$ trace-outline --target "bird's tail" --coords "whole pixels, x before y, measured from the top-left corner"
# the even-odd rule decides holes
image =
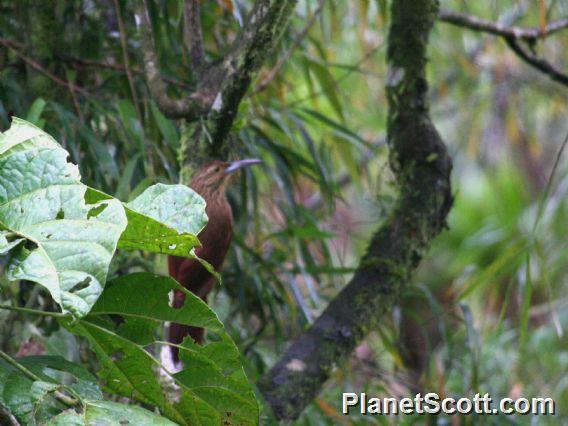
[[[176,323],[171,323],[169,329],[169,342],[174,343],[172,344],[180,345],[186,336],[190,336],[195,342],[199,344],[203,344],[204,336],[204,329],[199,327],[195,327]],[[171,353],[173,361],[176,363],[180,362],[179,355],[179,348],[172,346],[170,346]]]
[[[177,323],[171,323],[168,331],[169,333],[169,342],[178,345],[180,345],[186,336],[190,336],[197,344],[203,344],[204,336],[204,329],[199,327],[195,327]],[[183,292],[177,290],[174,291],[173,308],[181,308],[183,305],[185,300],[185,296]],[[173,362],[178,363],[179,361],[179,348],[172,346],[170,346]]]

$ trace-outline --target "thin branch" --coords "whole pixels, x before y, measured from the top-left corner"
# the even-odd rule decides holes
[[[6,421],[8,425],[13,426],[21,426],[20,424],[10,411],[0,402],[0,420]]]
[[[546,20],[547,22],[546,15],[546,9],[545,0],[539,0],[539,22],[541,31],[545,34],[546,34],[547,30],[547,25]]]
[[[477,17],[445,9],[442,9],[439,14],[439,20],[447,23],[477,31],[484,32],[503,37],[508,37],[533,42],[551,35],[561,30],[568,28],[568,17],[555,21],[549,23],[544,31],[540,28],[529,28],[513,26],[508,26],[501,23],[496,23]]]
[[[126,35],[126,30],[121,12],[119,0],[114,0],[115,7],[119,29],[119,35],[125,70],[136,114],[139,123],[142,130],[142,142],[144,146],[144,167],[148,176],[154,176],[154,147],[144,132],[143,117],[140,107],[140,103],[138,97],[132,73],[130,67],[130,63],[127,46]]]
[[[81,123],[85,123],[84,116],[82,112],[81,107],[75,92],[75,87],[68,78],[67,80],[68,84],[68,86],[72,101],[78,117]]]
[[[356,63],[355,63],[348,68],[344,74],[338,77],[335,81],[336,86],[344,81],[357,71],[359,71],[361,65],[366,62],[380,49],[385,46],[382,42],[370,48]],[[302,98],[295,100],[291,102],[287,105],[288,108],[292,108],[303,103],[319,97],[325,94],[324,90],[320,89]],[[329,64],[326,66],[330,66]]]
[[[143,129],[143,121],[137,94],[132,74],[130,67],[130,63],[128,55],[126,36],[126,31],[120,7],[119,0],[114,0],[115,9],[116,13],[119,30],[119,36],[123,58],[125,72],[127,77],[132,98],[138,120]]]
[[[380,324],[385,314],[399,301],[405,285],[433,240],[446,226],[446,219],[453,202],[450,183],[451,161],[445,146],[429,117],[428,85],[426,79],[426,50],[429,34],[437,15],[437,0],[393,0],[388,45],[388,62],[389,70],[386,84],[389,104],[388,135],[391,167],[399,183],[400,195],[390,216],[372,237],[368,248],[350,282],[330,303],[313,325],[296,339],[272,369],[260,381],[259,388],[272,408],[278,420],[292,420],[298,417],[304,407],[313,400],[335,367],[348,360],[349,356],[363,338]]]
[[[193,92],[181,99],[173,99],[168,95],[167,88],[162,79],[158,65],[158,60],[155,48],[154,37],[151,23],[148,15],[147,0],[136,2],[136,14],[139,33],[140,33],[141,45],[143,53],[145,74],[152,98],[156,101],[157,105],[168,118],[183,118],[189,121],[196,121],[200,116],[208,111],[213,102],[216,92],[209,87],[203,87],[199,90]]]
[[[43,381],[40,377],[28,369],[4,352],[0,350],[0,358],[17,370],[29,379],[33,381]],[[54,397],[64,404],[72,408],[77,408],[82,409],[83,405],[81,401],[73,397],[71,397],[61,392],[56,390],[54,393]]]
[[[317,18],[323,9],[326,0],[319,0],[318,6],[301,32],[295,37],[291,46],[286,52],[278,61],[274,67],[270,70],[266,76],[255,89],[253,93],[258,93],[266,89],[268,86],[274,79],[291,57],[294,52],[300,45],[306,37],[314,24]]]
[[[106,69],[123,73],[126,73],[126,70],[124,66],[120,65],[83,59],[74,57],[69,57],[61,56],[60,59],[71,64],[71,66],[77,67],[91,67],[103,69]],[[166,76],[162,76],[162,80],[173,85],[186,89],[193,89],[193,85]],[[136,68],[131,68],[130,71],[134,74],[143,76],[146,74],[143,70]]]
[[[515,38],[509,37],[504,37],[504,39],[507,44],[519,58],[534,68],[549,76],[553,80],[565,86],[568,86],[568,74],[564,73],[551,64],[546,60],[538,57],[520,44]]]
[[[111,70],[123,73],[127,72],[126,68],[121,65],[102,62],[57,54],[56,56],[61,60],[76,68],[83,67],[92,67]],[[193,85],[178,80],[167,76],[162,76],[162,80],[173,85],[186,89],[193,89]],[[0,37],[0,44],[4,45],[7,47],[13,47],[21,50],[25,49],[25,44],[17,41]],[[134,74],[143,76],[146,74],[143,70],[137,68],[130,68],[130,71]]]
[[[25,55],[15,47],[20,44],[9,40],[4,38],[0,38],[0,44],[11,50],[19,57],[31,67],[42,74],[46,76],[50,79],[57,84],[65,87],[82,95],[86,97],[93,97],[93,95],[84,89],[68,81],[66,81],[58,77],[46,69],[38,63]]]
[[[184,39],[190,55],[194,69],[198,75],[202,72],[205,64],[205,54],[203,44],[202,26],[201,21],[199,0],[186,0],[184,10]]]
[[[499,23],[495,23],[476,17],[447,10],[442,10],[439,15],[439,20],[457,26],[477,31],[489,33],[503,38],[507,44],[516,55],[526,63],[541,72],[547,75],[554,81],[568,87],[568,75],[558,69],[545,59],[540,58],[535,54],[530,51],[535,42],[559,31],[568,28],[568,18],[564,18],[550,23],[543,28],[525,28],[510,26]],[[530,49],[525,48],[521,43],[526,42]]]

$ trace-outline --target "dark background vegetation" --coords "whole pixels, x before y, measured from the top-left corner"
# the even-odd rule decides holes
[[[344,364],[338,365],[318,396],[299,419],[298,424],[353,424],[363,420],[340,417],[339,404],[342,391],[364,391],[373,395],[400,396],[423,390],[458,396],[489,392],[492,397],[554,397],[561,417],[568,403],[567,216],[568,169],[563,151],[568,125],[568,87],[561,70],[568,72],[568,30],[524,40],[464,28],[446,11],[445,19],[436,22],[429,39],[427,75],[432,118],[453,159],[452,185],[455,199],[446,230],[435,241],[395,305]],[[229,194],[236,221],[233,245],[211,304],[239,346],[249,378],[256,383],[280,357],[289,343],[313,322],[350,279],[374,229],[387,219],[399,193],[387,156],[387,35],[391,17],[387,0],[300,1],[294,10],[291,21],[248,89],[219,158],[262,157],[264,165],[240,174]],[[181,136],[193,134],[198,124],[168,117],[149,90],[144,71],[143,47],[134,17],[133,2],[105,0],[79,1],[0,1],[0,130],[8,129],[11,114],[29,120],[53,135],[71,154],[71,160],[79,165],[85,183],[127,201],[155,182],[175,183],[180,179],[179,149]],[[151,1],[150,15],[160,70],[171,97],[182,96],[193,88],[197,79],[183,35],[183,1]],[[2,349],[15,354],[52,353],[89,362],[85,344],[44,318],[30,319],[2,311],[0,327]],[[441,7],[512,26],[539,30],[568,16],[568,1],[472,1],[443,1]],[[213,63],[227,53],[253,1],[202,1],[201,17],[206,58]],[[112,273],[146,270],[167,273],[164,256],[119,254]],[[42,292],[3,282],[2,300],[18,296],[32,307],[50,303]],[[503,419],[486,419],[486,424],[502,424]]]

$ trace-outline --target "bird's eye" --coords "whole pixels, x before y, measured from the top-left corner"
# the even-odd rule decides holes
[[[220,171],[220,167],[218,166],[217,165],[214,169],[214,172],[219,172]]]

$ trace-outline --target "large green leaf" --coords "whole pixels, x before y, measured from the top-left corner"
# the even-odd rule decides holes
[[[0,391],[0,402],[17,418],[27,424],[35,420],[48,418],[57,414],[67,407],[59,401],[53,398],[53,392],[58,391],[84,401],[98,400],[102,398],[102,394],[98,387],[95,377],[89,373],[82,367],[57,356],[32,356],[18,359],[17,362],[39,380],[34,380],[17,369],[3,362],[0,362],[0,376],[2,384]]]
[[[214,312],[200,299],[177,283],[173,278],[147,273],[134,273],[109,281],[105,290],[91,311],[91,315],[119,314],[127,318],[136,318],[157,321],[172,321],[178,323],[203,327],[215,332],[223,331],[223,326]],[[174,290],[182,291],[186,296],[184,304],[181,308],[175,309],[170,306],[170,293]]]
[[[139,426],[175,426],[176,424],[145,409],[135,406],[122,404],[109,401],[94,401],[86,404],[84,413],[80,414],[72,410],[68,410],[51,419],[45,426],[70,426],[74,425],[81,426],[95,425],[114,426],[134,425]]]
[[[102,368],[98,374],[104,382],[107,390],[157,407],[170,419],[179,423],[208,425],[227,424],[256,424],[258,420],[258,406],[250,385],[240,363],[239,352],[213,311],[200,299],[180,286],[175,280],[146,273],[136,273],[110,281],[89,316],[75,323],[66,325],[73,331],[88,338],[99,358]],[[202,347],[194,344],[187,339],[180,350],[185,369],[175,375],[161,367],[162,374],[171,377],[179,387],[179,400],[174,403],[165,398],[161,381],[153,371],[160,368],[160,363],[144,348],[150,344],[164,344],[152,337],[152,330],[167,321],[208,328],[218,336],[218,340]],[[169,298],[173,290],[183,291],[186,296],[184,305],[178,309],[170,307]],[[120,315],[122,321],[110,321],[108,315]]]
[[[125,204],[128,220],[128,226],[119,242],[119,247],[126,249],[143,250],[187,257],[190,256],[191,249],[199,245],[196,235],[202,230],[208,220],[205,211],[206,204],[202,197],[187,186],[157,184],[151,186],[131,202]]]
[[[124,204],[128,222],[127,227],[119,239],[118,247],[127,250],[143,250],[152,252],[178,256],[196,258],[191,250],[200,244],[196,235],[203,229],[208,219],[205,210],[206,204],[202,197],[188,187],[181,185],[173,185],[155,184],[145,189],[140,195],[130,202]],[[89,188],[86,194],[86,199],[92,203],[112,199],[111,196],[95,189]]]
[[[46,287],[64,312],[80,317],[87,313],[100,295],[105,284],[109,264],[117,246],[126,249],[147,251],[195,258],[192,249],[200,244],[196,236],[207,222],[204,200],[187,186],[157,184],[148,188],[134,200],[125,205],[108,195],[81,184],[78,168],[67,161],[69,154],[52,138],[40,129],[16,117],[10,129],[0,136],[0,254],[11,254],[6,270],[8,279],[34,281]]]
[[[0,136],[0,226],[3,230],[2,246],[11,250],[6,272],[9,280],[27,280],[36,282],[47,288],[56,302],[61,305],[63,311],[79,316],[85,315],[101,293],[106,279],[109,264],[116,248],[117,242],[127,223],[124,209],[118,200],[109,199],[87,204],[85,197],[87,187],[81,184],[79,171],[76,166],[67,162],[68,153],[52,138],[40,129],[22,120],[14,118],[11,128]]]

